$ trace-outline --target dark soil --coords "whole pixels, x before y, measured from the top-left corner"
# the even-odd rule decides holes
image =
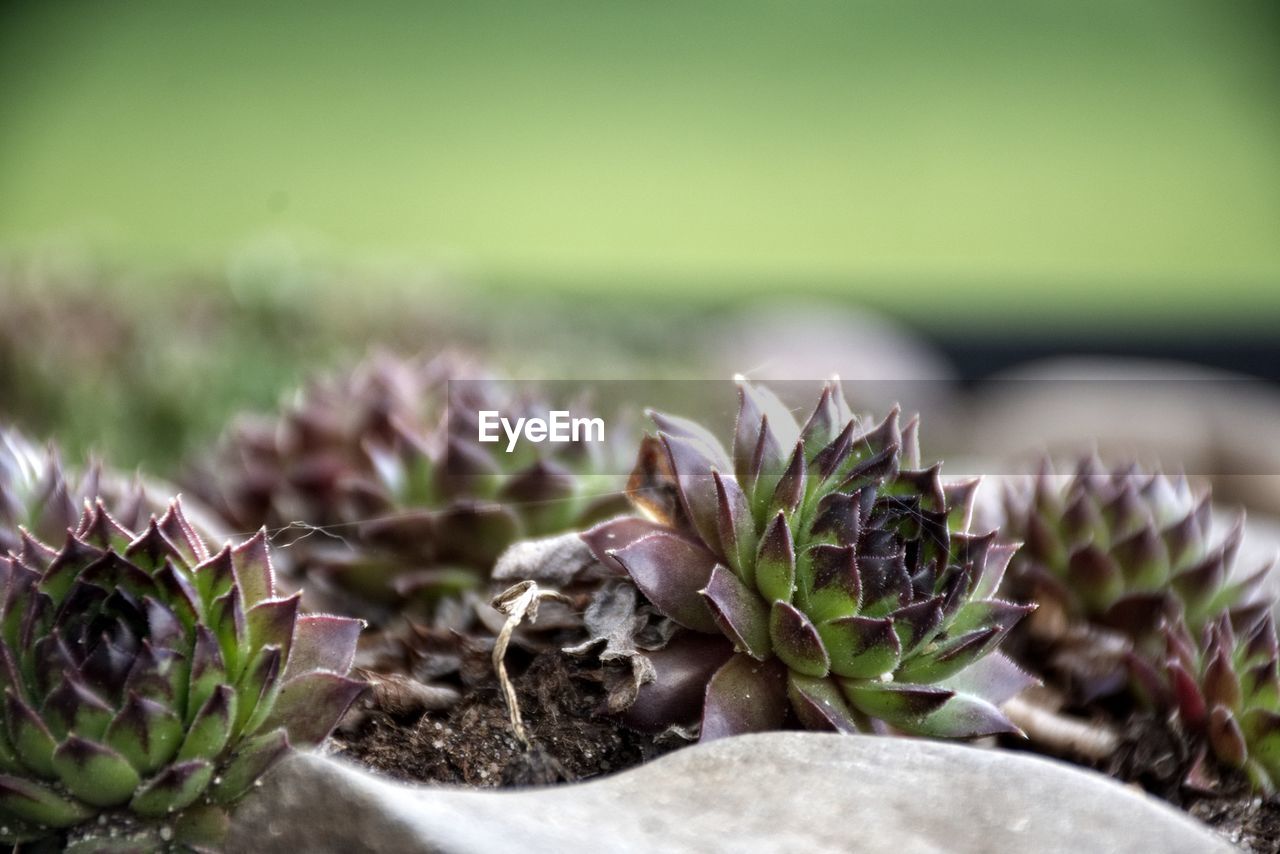
[[[1266,800],[1254,797],[1245,791],[1237,794],[1201,798],[1190,805],[1188,810],[1190,814],[1216,830],[1229,841],[1244,850],[1258,854],[1277,854],[1280,850],[1280,805],[1274,799]]]
[[[633,767],[671,749],[658,744],[653,737],[633,732],[600,711],[605,695],[601,682],[605,675],[599,664],[585,665],[559,651],[537,653],[514,681],[530,746],[526,750],[514,736],[506,704],[494,677],[465,692],[460,701],[449,710],[406,719],[370,700],[346,720],[333,740],[340,754],[388,776],[408,781],[462,784],[479,787],[520,786],[576,781]]]

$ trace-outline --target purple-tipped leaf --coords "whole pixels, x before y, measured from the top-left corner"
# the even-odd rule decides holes
[[[274,592],[274,577],[267,545],[267,533],[263,528],[251,538],[233,549],[231,555],[233,572],[246,604],[250,607],[271,597]]]
[[[828,730],[847,733],[863,732],[864,727],[848,704],[843,694],[831,679],[807,677],[789,671],[788,678],[788,695],[793,709],[804,727],[813,730]]]
[[[713,477],[717,494],[717,527],[723,554],[732,570],[748,584],[753,584],[756,542],[756,534],[754,520],[745,495],[735,479],[714,472]]]
[[[713,615],[722,632],[734,643],[735,648],[762,662],[769,657],[771,650],[769,631],[769,608],[756,592],[745,584],[733,573],[720,564],[713,569],[706,587],[702,592]]]
[[[994,705],[981,698],[964,694],[956,694],[939,710],[917,721],[890,721],[911,734],[943,738],[968,738],[1002,734],[1023,735],[1021,731]]]
[[[105,744],[126,758],[130,764],[144,774],[150,774],[173,759],[182,741],[184,730],[182,719],[174,712],[160,703],[132,694],[107,728],[105,735]]]
[[[198,759],[172,765],[142,785],[129,804],[129,809],[138,815],[155,818],[163,818],[194,803],[208,786],[214,774],[214,765],[206,760]]]
[[[714,551],[720,551],[718,517],[718,500],[712,471],[729,468],[719,463],[705,452],[700,444],[681,437],[660,433],[659,437],[668,455],[670,464],[674,472],[681,504],[701,539]]]
[[[0,775],[0,812],[37,825],[54,828],[68,827],[87,820],[93,816],[95,811],[83,803],[69,799],[40,784],[25,778],[8,775]]]
[[[233,803],[246,793],[260,777],[282,758],[289,749],[290,745],[286,730],[280,728],[242,741],[233,748],[221,772],[209,788],[209,794],[215,803],[224,804]]]
[[[787,602],[774,601],[770,616],[770,636],[775,654],[794,671],[811,677],[824,677],[829,671],[830,661],[816,628],[806,615]]]
[[[261,601],[246,612],[246,620],[251,649],[257,650],[269,645],[277,646],[287,659],[295,630],[301,594],[297,593],[286,599]]]
[[[322,670],[340,674],[347,674],[353,662],[359,635],[364,624],[359,620],[329,615],[307,615],[296,620],[294,637],[283,677],[288,680],[312,671]]]
[[[940,687],[871,680],[839,680],[841,689],[849,703],[856,709],[867,715],[898,725],[902,722],[921,719],[935,712],[955,696],[954,692]]]
[[[103,745],[72,735],[63,742],[53,755],[53,764],[59,780],[69,792],[81,800],[96,807],[105,808],[117,806],[128,801],[141,782],[140,775],[123,755]]]
[[[789,601],[795,584],[796,562],[795,548],[789,524],[784,513],[778,512],[768,525],[760,541],[756,561],[756,587],[767,601]]]
[[[259,729],[265,732],[282,726],[288,731],[290,743],[299,746],[314,746],[323,742],[349,707],[368,687],[366,683],[328,672],[312,672],[287,681],[282,686],[271,713]]]
[[[872,618],[853,615],[818,625],[817,629],[830,659],[830,670],[838,676],[856,678],[874,678],[893,670],[901,656],[901,646],[892,621],[886,618]]]

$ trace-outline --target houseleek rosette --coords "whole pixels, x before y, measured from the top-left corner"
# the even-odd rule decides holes
[[[79,522],[84,500],[94,501],[100,496],[109,497],[116,518],[127,526],[136,526],[143,518],[147,503],[143,488],[136,482],[128,486],[108,482],[115,479],[104,476],[102,464],[95,462],[78,469],[64,467],[57,449],[51,445],[42,448],[15,429],[0,427],[0,556],[19,547],[22,528],[37,537],[57,540]]]
[[[1025,542],[1011,563],[1010,585],[1016,593],[1062,613],[1067,620],[1095,622],[1139,640],[1157,634],[1166,619],[1182,619],[1197,634],[1224,609],[1253,608],[1266,569],[1237,580],[1230,573],[1244,531],[1241,517],[1224,533],[1215,532],[1209,491],[1194,492],[1185,478],[1148,473],[1134,466],[1109,471],[1095,458],[1086,458],[1069,479],[1054,475],[1047,465],[1023,488],[1008,491],[1004,534]]]
[[[455,357],[409,358],[377,353],[348,371],[318,378],[296,394],[277,417],[239,423],[225,439],[218,455],[188,479],[189,486],[236,529],[285,527],[299,521],[333,530],[334,536],[305,538],[290,549],[290,573],[306,579],[310,596],[332,590],[336,601],[373,619],[483,583],[497,556],[516,540],[580,529],[620,511],[616,484],[595,472],[605,470],[592,443],[517,448],[515,453],[477,441],[477,412],[497,410],[507,416],[546,415],[546,406],[484,377],[479,369]]]
[[[361,623],[340,617],[298,615],[299,597],[277,598],[264,534],[211,555],[176,503],[139,533],[126,529],[99,504],[88,510],[57,551],[24,532],[18,549],[0,561],[0,686],[3,692],[3,725],[0,729],[0,839],[7,843],[52,839],[86,850],[157,850],[215,843],[225,825],[225,811],[291,746],[321,743],[364,685],[347,677]]]
[[[1244,772],[1256,789],[1272,795],[1280,785],[1280,651],[1273,616],[1269,611],[1251,623],[1237,628],[1226,612],[1208,624],[1198,639],[1193,636],[1179,619],[1166,628],[1167,657],[1165,671],[1172,706],[1182,727],[1201,737],[1218,763]]]
[[[684,419],[651,412],[659,432],[646,440],[631,485],[631,497],[647,517],[608,521],[583,535],[600,560],[627,574],[657,609],[683,628],[666,648],[653,653],[654,679],[642,687],[627,719],[637,726],[656,729],[701,715],[701,739],[779,728],[792,716],[806,727],[846,732],[889,731],[941,737],[965,737],[1017,731],[997,706],[1031,681],[994,650],[1013,625],[1033,608],[993,598],[1014,547],[995,543],[995,533],[971,534],[966,522],[976,481],[944,486],[938,465],[920,468],[914,420],[901,430],[896,409],[880,425],[868,428],[851,413],[837,381],[827,384],[803,428],[770,391],[739,381],[740,405],[731,455],[707,429]]]

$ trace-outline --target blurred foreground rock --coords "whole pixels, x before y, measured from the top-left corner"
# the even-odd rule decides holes
[[[239,810],[228,850],[335,852],[594,852],[858,852],[862,854],[1080,852],[1210,854],[1235,850],[1209,830],[1173,808],[1094,773],[1024,754],[914,740],[788,732],[739,737],[685,749],[636,769],[591,783],[536,790],[488,792],[405,786],[314,754],[294,757],[269,776],[260,792]]]

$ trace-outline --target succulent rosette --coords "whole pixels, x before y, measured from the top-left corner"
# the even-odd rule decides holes
[[[702,740],[749,731],[781,728],[793,719],[808,728],[853,732],[877,731],[950,738],[1017,731],[997,706],[1032,681],[994,650],[1012,627],[1033,608],[993,598],[1014,547],[995,543],[995,532],[977,535],[966,531],[975,481],[944,486],[938,465],[920,468],[914,419],[902,430],[896,410],[875,427],[852,415],[837,380],[826,385],[812,414],[802,428],[772,392],[739,381],[740,404],[731,454],[702,426],[680,418],[651,412],[659,432],[647,438],[629,487],[633,500],[647,517],[610,520],[583,535],[599,559],[629,576],[656,608],[683,628],[664,649],[652,652],[653,680],[642,687],[627,719],[635,726],[655,729],[699,718]]]
[[[80,850],[182,850],[216,844],[227,820],[225,810],[292,746],[319,744],[365,685],[347,677],[360,628],[359,621],[338,617],[298,615],[298,597],[278,598],[264,534],[212,554],[174,502],[164,516],[134,533],[108,514],[101,503],[87,510],[58,551],[23,532],[19,548],[0,561],[0,684],[4,692],[0,731],[0,839],[7,843],[52,840]]]
[[[135,483],[127,487],[109,485],[100,464],[92,463],[79,472],[65,469],[55,447],[40,447],[15,430],[0,428],[0,555],[19,548],[21,539],[20,529],[25,529],[36,537],[57,540],[78,523],[82,513],[83,502],[109,494],[117,518],[126,526],[136,526],[147,508],[146,497],[140,484]]]
[[[1023,489],[1008,490],[1004,534],[1025,543],[1011,562],[1010,582],[1019,594],[1063,615],[1069,621],[1090,621],[1141,639],[1158,631],[1166,619],[1181,617],[1195,633],[1225,608],[1251,607],[1266,569],[1238,580],[1230,572],[1244,532],[1242,516],[1224,533],[1215,531],[1209,490],[1195,492],[1185,478],[1145,472],[1135,466],[1109,471],[1094,457],[1084,459],[1070,478],[1055,476],[1047,464]]]
[[[1135,466],[1106,470],[1095,456],[1081,460],[1073,476],[1056,476],[1047,462],[1038,474],[1006,491],[1002,531],[1025,543],[1012,560],[1005,593],[1016,600],[1037,602],[1041,609],[1025,624],[1024,657],[1054,677],[1073,702],[1082,703],[1128,691],[1147,704],[1160,692],[1158,674],[1165,650],[1163,628],[1174,622],[1183,623],[1196,638],[1225,610],[1237,625],[1251,625],[1271,604],[1259,594],[1268,566],[1241,578],[1234,574],[1234,562],[1243,534],[1243,516],[1222,532],[1216,528],[1209,490],[1193,491],[1186,478],[1146,472]]]
[[[1218,763],[1244,772],[1254,787],[1270,795],[1280,787],[1280,651],[1273,616],[1269,611],[1238,630],[1227,613],[1207,623],[1199,638],[1194,638],[1180,619],[1166,627],[1167,659],[1165,669],[1169,702],[1183,728],[1202,738]]]
[[[591,473],[602,469],[590,443],[519,448],[509,455],[501,445],[477,442],[475,413],[486,408],[513,418],[547,409],[485,378],[481,370],[451,355],[413,359],[378,353],[350,371],[317,379],[297,394],[278,418],[242,422],[225,440],[218,457],[188,479],[191,488],[236,529],[284,528],[299,522],[325,529],[289,548],[289,574],[307,579],[310,596],[334,595],[333,601],[375,620],[415,602],[429,602],[482,583],[496,558],[514,540],[578,529],[619,511],[618,485]]]

